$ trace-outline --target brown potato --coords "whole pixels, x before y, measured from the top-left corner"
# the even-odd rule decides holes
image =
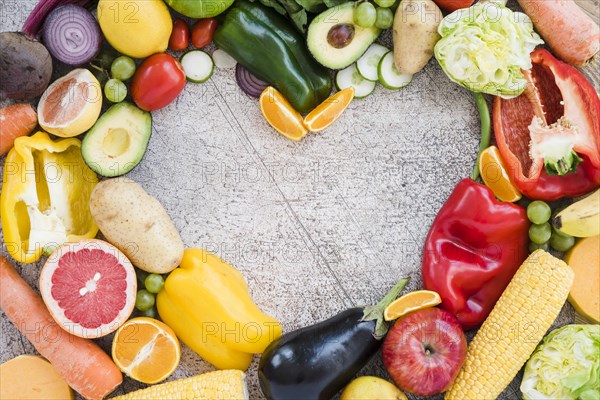
[[[91,194],[90,203],[90,210],[100,230],[107,240],[121,250],[130,260],[134,265],[148,272],[161,274],[170,272],[179,265],[183,256],[184,245],[179,234],[165,210],[158,200],[148,194],[140,185],[128,178],[114,178],[98,183]]]
[[[437,29],[443,17],[442,13],[438,6],[431,0],[402,0],[395,14],[393,29],[394,55],[394,60],[396,67],[400,73],[407,74],[415,74],[423,69],[433,55],[435,45],[440,38]]]

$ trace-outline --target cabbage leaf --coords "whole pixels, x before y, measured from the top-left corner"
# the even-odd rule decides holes
[[[568,325],[554,331],[547,335],[531,356],[526,365],[520,389],[525,400],[552,399],[569,399],[596,400],[600,399],[600,325]]]
[[[479,2],[471,7],[457,10],[445,17],[437,28],[441,38],[435,46],[435,56],[442,68],[451,80],[472,91],[485,93],[510,98],[520,95],[525,89],[526,81],[521,70],[528,70],[532,68],[530,54],[543,40],[534,31],[531,19],[523,13],[510,11],[501,1]]]

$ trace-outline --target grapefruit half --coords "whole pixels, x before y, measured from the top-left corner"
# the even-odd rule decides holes
[[[125,255],[115,247],[105,241],[94,239],[87,239],[76,242],[64,244],[49,257],[41,271],[39,284],[42,297],[51,314],[60,326],[74,335],[85,338],[95,338],[104,336],[114,331],[125,322],[132,312],[135,304],[137,284],[134,268]]]
[[[102,90],[99,82],[89,70],[83,68],[79,68],[58,79],[47,88],[40,100],[37,111],[39,125],[46,131],[59,137],[73,137],[89,130],[94,124],[100,115],[102,104]]]

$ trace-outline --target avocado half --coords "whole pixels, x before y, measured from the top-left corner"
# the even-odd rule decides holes
[[[152,119],[151,114],[128,102],[121,102],[110,107],[96,122],[83,139],[82,146],[82,154],[85,161],[92,170],[100,175],[108,177],[120,176],[130,171],[139,164],[146,150],[151,134]]]
[[[342,69],[356,61],[378,37],[381,30],[375,27],[363,28],[354,23],[354,2],[347,2],[324,11],[313,20],[309,26],[307,36],[308,49],[316,60],[324,66],[333,69]]]

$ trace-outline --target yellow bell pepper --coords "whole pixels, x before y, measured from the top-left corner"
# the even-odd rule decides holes
[[[38,132],[32,136],[17,138],[5,161],[2,191],[0,198],[0,211],[5,244],[10,255],[19,262],[32,263],[39,259],[43,252],[47,254],[63,243],[96,236],[98,229],[89,210],[89,199],[92,191],[98,181],[96,174],[85,164],[81,154],[81,141],[75,138],[54,141],[44,132]]]
[[[252,300],[248,287],[241,273],[215,255],[200,249],[187,249],[179,267],[172,271],[166,280],[163,288],[157,296],[157,309],[162,320],[173,329],[179,338],[189,347],[217,368],[246,370],[252,360],[252,355],[262,353],[271,342],[282,335],[282,327],[278,321],[262,312]]]

